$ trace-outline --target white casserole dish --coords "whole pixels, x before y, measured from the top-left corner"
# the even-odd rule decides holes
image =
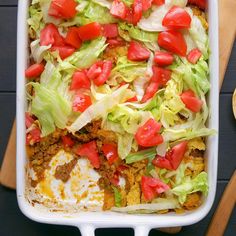
[[[217,178],[218,146],[218,135],[213,136],[208,138],[207,143],[207,150],[205,154],[207,161],[206,167],[209,177],[209,193],[202,204],[198,209],[179,215],[172,213],[164,215],[137,215],[123,214],[112,212],[82,212],[76,213],[54,212],[44,211],[34,207],[27,199],[25,190],[26,186],[25,169],[27,160],[25,146],[25,112],[26,108],[25,87],[25,80],[24,71],[27,66],[28,46],[27,21],[28,5],[28,1],[18,1],[18,16],[17,61],[17,197],[19,206],[22,212],[29,218],[38,222],[53,224],[66,225],[75,226],[79,228],[83,236],[91,236],[95,234],[95,228],[117,227],[134,228],[136,236],[148,235],[150,229],[155,228],[182,226],[193,224],[199,221],[205,217],[211,208],[215,197]],[[208,123],[208,128],[215,129],[218,133],[218,123],[219,119],[218,115],[219,95],[219,68],[218,35],[218,0],[211,0],[208,7],[209,31],[211,53],[210,58],[210,73],[211,89],[208,98],[208,102],[211,113]]]

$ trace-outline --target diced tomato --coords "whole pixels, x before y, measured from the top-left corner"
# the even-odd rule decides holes
[[[185,56],[187,51],[187,45],[185,40],[183,36],[180,32],[171,30],[168,31],[160,32],[158,36],[158,42],[159,46],[171,52],[181,56]]]
[[[64,39],[60,34],[57,28],[54,24],[50,23],[51,24],[46,25],[44,29],[41,30],[40,35],[40,45],[42,46],[46,46],[50,45],[55,46],[63,46],[64,44]]]
[[[63,145],[65,148],[68,147],[72,147],[74,144],[74,142],[72,138],[68,136],[62,136],[62,141]]]
[[[139,22],[142,17],[143,6],[142,1],[144,0],[134,0],[133,7],[133,12],[132,23],[135,25]]]
[[[174,56],[170,53],[166,52],[156,51],[155,54],[154,58],[154,62],[158,64],[160,66],[168,66],[172,64],[174,60]]]
[[[148,201],[150,201],[154,199],[157,195],[162,193],[170,189],[170,187],[166,184],[164,183],[159,179],[146,176],[142,176],[141,182],[141,186],[142,192],[144,196],[144,198]]]
[[[35,121],[32,116],[31,116],[29,112],[25,112],[25,124],[26,128],[32,127],[31,126],[34,122]]]
[[[78,112],[82,112],[86,110],[91,104],[92,106],[92,102],[90,96],[84,94],[78,93],[77,93],[74,98],[72,106],[73,111]]]
[[[115,186],[119,186],[119,179],[120,181],[119,177],[119,173],[117,170],[112,177],[109,177],[111,183]]]
[[[135,138],[137,142],[140,146],[146,147],[150,147],[155,146],[163,142],[163,137],[157,132],[159,132],[161,128],[161,124],[157,122],[153,119],[152,118],[148,120],[143,126],[139,127],[135,135]]]
[[[172,73],[170,70],[159,67],[153,66],[153,75],[149,84],[146,89],[145,93],[142,99],[142,101],[143,103],[152,98],[161,86],[165,86],[168,81],[169,81],[171,77],[171,73]]]
[[[70,90],[76,90],[82,88],[84,88],[89,89],[91,85],[91,83],[89,79],[84,71],[76,71],[73,75],[71,84],[70,86]]]
[[[121,19],[125,19],[127,11],[127,7],[126,7],[125,3],[120,0],[114,0],[112,3],[112,5],[110,9],[111,16],[112,14],[113,16]]]
[[[151,2],[155,5],[161,6],[161,5],[165,4],[165,0],[154,0]]]
[[[171,70],[155,66],[152,67],[153,71],[153,75],[151,79],[153,81],[157,82],[159,85],[164,86],[165,86],[168,81],[170,80],[172,72],[171,71]]]
[[[100,24],[96,22],[92,22],[92,23],[87,24],[79,27],[78,30],[78,34],[81,40],[84,41],[96,39],[98,37],[102,35],[102,28]]]
[[[75,51],[75,48],[67,45],[63,46],[55,46],[51,47],[51,51],[58,51],[59,53],[60,58],[63,60],[68,57],[72,55]]]
[[[198,112],[200,111],[203,104],[202,100],[196,97],[196,96],[193,91],[189,90],[188,90],[184,92],[180,95],[180,97],[181,99],[183,103],[184,103],[187,108],[193,112]]]
[[[111,48],[122,46],[126,45],[125,44],[125,41],[123,39],[117,38],[115,39],[108,39],[106,42],[109,44],[108,47]]]
[[[36,63],[37,64],[34,64],[29,67],[25,70],[25,76],[28,78],[34,78],[39,77],[44,70],[44,68],[45,68],[43,64],[41,62],[40,64]]]
[[[183,158],[186,151],[187,146],[187,142],[185,141],[174,146],[171,150],[166,153],[165,157],[162,157],[157,155],[153,161],[152,160],[152,164],[158,167],[163,168],[170,170],[176,170],[179,166]]]
[[[138,101],[138,99],[136,95],[135,96],[127,100],[126,102],[134,102]]]
[[[181,29],[186,29],[190,28],[191,22],[191,18],[187,11],[182,8],[177,6],[173,6],[167,13],[163,19],[162,24],[164,26],[168,28],[176,30]]]
[[[156,92],[157,92],[159,88],[159,84],[157,82],[153,81],[151,81],[147,87],[145,91],[145,93],[141,101],[144,103],[154,96]]]
[[[102,146],[102,150],[105,156],[108,161],[108,162],[111,166],[117,159],[118,161],[118,156],[117,145],[115,144],[107,144],[109,143],[105,144]]]
[[[111,39],[109,38],[114,38],[118,37],[119,33],[118,35],[118,28],[117,24],[104,24],[103,26],[102,24],[103,30],[103,34],[105,37]]]
[[[133,24],[133,8],[127,8],[126,13],[125,19],[124,20],[128,23]]]
[[[88,78],[92,80],[93,80],[99,76],[101,74],[102,70],[102,66],[103,62],[101,61],[99,61],[95,63],[88,69],[87,74]]]
[[[100,160],[97,148],[96,143],[95,141],[91,141],[91,142],[84,144],[79,148],[78,149],[76,152],[79,156],[87,157],[93,167],[97,169],[100,168]]]
[[[75,0],[52,0],[49,8],[48,13],[49,15],[54,17],[57,18],[66,19],[73,18],[76,14],[76,7],[77,5]]]
[[[131,41],[130,45],[128,49],[128,54],[127,56],[129,60],[134,61],[142,61],[147,60],[150,56],[150,51],[143,46],[139,43],[135,41]]]
[[[120,173],[121,173],[128,168],[128,167],[124,165],[120,165],[117,167],[117,171]]]
[[[202,55],[201,51],[197,48],[193,49],[188,53],[187,58],[190,63],[195,64],[196,64]]]
[[[82,42],[80,38],[79,37],[78,31],[78,27],[71,27],[71,29],[70,27],[66,36],[65,41],[68,45],[72,46],[77,49],[79,49],[81,46]]]
[[[103,62],[102,71],[100,75],[96,78],[94,80],[95,85],[100,86],[104,84],[109,77],[112,69],[112,61],[106,60],[108,61],[105,61]]]
[[[146,11],[150,8],[151,8],[153,0],[142,0],[142,10],[145,11]]]
[[[207,1],[205,0],[188,0],[188,3],[195,5],[204,10],[206,9]]]
[[[33,145],[35,143],[40,142],[41,138],[41,131],[38,127],[34,127],[36,128],[31,129],[29,133],[26,134],[26,144],[29,145]]]

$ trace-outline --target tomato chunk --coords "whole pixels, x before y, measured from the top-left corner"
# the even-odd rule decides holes
[[[205,0],[188,0],[188,3],[195,5],[204,10],[206,9],[207,1]]]
[[[153,161],[152,160],[153,165],[158,166],[156,167],[164,168],[170,170],[176,170],[179,166],[183,158],[186,151],[187,146],[187,142],[185,141],[174,146],[171,150],[166,153],[165,157],[162,157],[157,155]]]
[[[138,99],[136,95],[135,96],[127,100],[126,102],[134,102],[138,101]]]
[[[135,41],[131,41],[130,45],[128,49],[128,54],[127,56],[129,60],[134,61],[142,61],[147,60],[150,56],[150,51],[143,46],[139,43]]]
[[[114,38],[118,37],[119,33],[118,35],[118,28],[117,24],[104,24],[103,26],[102,24],[103,30],[103,34],[105,37],[111,39],[109,38]]]
[[[113,39],[108,39],[106,42],[109,44],[108,47],[111,48],[122,46],[124,46],[126,43],[123,39],[119,38],[111,38]]]
[[[73,18],[76,14],[76,7],[77,5],[75,0],[52,0],[49,8],[48,13],[49,15],[54,17],[57,18],[66,19]]]
[[[28,130],[29,126],[30,128],[31,126],[34,122],[35,121],[33,117],[31,116],[29,112],[26,112],[25,115],[25,125]]]
[[[177,29],[175,30],[182,29],[186,29],[190,28],[191,24],[191,18],[187,11],[182,8],[177,6],[173,6],[167,13],[163,19],[162,24],[164,26],[171,29]]]
[[[62,141],[63,145],[65,148],[68,147],[72,147],[74,144],[74,142],[72,138],[66,135],[67,136],[62,136]]]
[[[161,124],[157,122],[153,119],[152,118],[148,120],[143,126],[139,127],[135,135],[135,138],[137,142],[140,146],[146,147],[150,147],[155,146],[163,142],[163,137],[157,132],[159,132],[161,128]]]
[[[154,58],[154,62],[160,66],[168,66],[172,64],[174,60],[174,56],[170,53],[166,52],[156,51],[155,54]]]
[[[143,104],[146,101],[153,97],[160,87],[161,87],[165,86],[168,81],[169,81],[171,77],[171,73],[172,73],[170,70],[159,67],[153,66],[153,75],[149,84],[146,89],[145,93],[142,99]]]
[[[183,36],[180,32],[171,30],[167,31],[159,33],[158,40],[158,42],[159,46],[171,52],[181,56],[186,56],[187,49],[187,45]]]
[[[146,176],[142,176],[141,183],[141,189],[145,199],[148,201],[150,201],[152,200],[160,194],[170,189],[170,187],[166,184],[164,183],[159,179]]]
[[[91,85],[91,83],[89,79],[84,71],[76,71],[73,75],[71,84],[70,86],[70,90],[76,90],[82,88],[84,88],[89,89]]]
[[[112,61],[107,60],[105,61],[100,61],[96,63],[91,66],[87,73],[87,76],[96,84],[94,85],[100,86],[104,84],[109,77],[111,72],[112,66]]]
[[[161,6],[161,5],[165,4],[165,0],[154,0],[151,2],[155,5]]]
[[[41,30],[40,35],[40,45],[42,46],[46,46],[50,45],[55,46],[64,46],[64,39],[60,34],[57,28],[54,24],[51,23],[46,26],[45,27],[45,28]]]
[[[84,144],[79,148],[78,149],[76,152],[79,156],[87,157],[93,167],[97,169],[100,168],[100,160],[97,148],[96,143],[95,141],[91,141],[91,142]]]
[[[112,14],[113,16],[121,19],[125,19],[127,11],[128,10],[125,4],[125,3],[120,0],[114,0],[112,3],[112,5],[110,9],[111,16]]]
[[[41,138],[41,131],[38,127],[34,127],[34,128],[30,130],[30,132],[26,134],[26,144],[29,145],[33,145],[35,143],[40,142]]]
[[[193,49],[188,53],[187,58],[190,63],[195,64],[196,64],[202,55],[201,51],[197,48]]]
[[[132,19],[132,23],[135,25],[139,22],[142,17],[143,6],[142,1],[143,0],[134,0],[132,11],[133,12]]]
[[[142,10],[145,11],[146,11],[150,8],[151,8],[153,1],[154,0],[142,0]]]
[[[68,57],[72,55],[75,51],[75,48],[70,46],[64,45],[66,46],[53,46],[51,49],[51,51],[58,51],[59,53],[59,55],[61,58],[63,60]]]
[[[94,80],[95,85],[100,86],[104,84],[106,82],[110,75],[112,68],[112,62],[108,60],[106,61],[104,61],[102,66],[102,70],[100,74],[95,78],[94,78],[93,82]]]
[[[82,26],[78,28],[78,34],[81,40],[84,41],[96,39],[98,37],[102,35],[102,28],[100,24],[96,22],[93,22]]]
[[[34,64],[29,67],[25,70],[25,76],[28,78],[34,78],[39,77],[44,70],[45,67],[44,66],[42,63],[38,64],[36,64],[38,63]]]
[[[198,112],[200,111],[203,104],[204,103],[200,100],[202,99],[197,98],[193,91],[192,90],[188,90],[184,92],[180,95],[180,97],[181,99],[183,103],[184,103],[187,108],[193,112]]]
[[[78,112],[82,112],[86,110],[91,104],[92,106],[92,102],[90,96],[84,94],[78,93],[77,93],[74,98],[72,106],[73,111]]]
[[[109,164],[112,165],[117,159],[118,161],[118,156],[117,145],[115,144],[109,144],[107,143],[102,146],[102,150]]]
[[[69,29],[65,39],[66,44],[67,44],[74,47],[74,48],[79,49],[81,46],[82,42],[80,38],[79,37],[78,31],[78,27],[73,27],[69,28]]]

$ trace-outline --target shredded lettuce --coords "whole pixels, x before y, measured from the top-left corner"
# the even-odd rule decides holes
[[[100,54],[104,51],[107,45],[105,42],[106,42],[106,38],[102,37],[89,42],[85,42],[79,51],[78,51],[74,53],[63,61],[68,62],[73,65],[79,68],[86,68],[90,67],[93,63],[95,63]]]
[[[133,25],[122,22],[120,22],[119,25],[119,32],[120,36],[124,38],[124,39],[128,41],[132,40],[130,38],[143,42],[150,43],[157,43],[157,36],[158,34],[154,32],[149,32],[142,30],[137,27],[133,26]]]
[[[187,195],[192,193],[200,191],[201,192],[205,195],[207,195],[208,191],[208,176],[206,172],[201,172],[201,173],[197,175],[194,179],[186,178],[186,179],[182,184],[175,187],[170,191],[175,194],[178,198],[179,202],[182,204],[186,201],[187,197]]]
[[[58,91],[47,88],[43,85],[38,83],[30,83],[34,88],[35,94],[32,98],[31,107],[31,113],[35,115],[38,119],[40,123],[41,127],[41,129],[42,137],[46,136],[54,131],[56,127],[63,129],[66,127],[66,124],[69,116],[71,112],[71,106],[70,102],[61,95]]]
[[[118,189],[116,187],[112,186],[112,188],[114,192],[115,202],[115,206],[117,207],[121,207],[122,198],[120,193]]]
[[[30,45],[31,50],[31,54],[35,62],[38,63],[42,62],[43,59],[47,52],[50,47],[51,49],[51,45],[45,46],[40,46],[40,40],[38,39],[33,41],[32,41]]]
[[[129,154],[125,159],[127,164],[129,164],[139,161],[146,159],[153,159],[156,155],[156,148],[151,148],[147,149],[134,153]]]
[[[29,17],[27,21],[27,22],[29,26],[29,34],[31,38],[36,39],[34,38],[39,37],[41,29],[45,26],[45,23],[43,21],[43,17],[42,10],[40,8],[39,4],[35,3],[36,4],[32,4],[29,8]]]
[[[111,77],[116,78],[121,78],[126,82],[131,82],[135,80],[136,78],[143,77],[146,71],[147,67],[147,63],[143,62],[137,62],[129,61],[126,56],[124,56],[118,58],[116,65],[112,70],[111,75]]]
[[[161,210],[174,209],[178,208],[180,207],[178,202],[176,199],[172,198],[168,199],[169,198],[157,198],[156,200],[155,198],[155,203],[145,204],[132,205],[125,207],[113,207],[111,210],[113,211],[125,213],[144,213],[142,214],[154,213]]]
[[[124,85],[112,93],[105,96],[97,102],[92,105],[81,114],[70,126],[66,128],[71,132],[74,133],[82,128],[87,124],[93,120],[96,119],[101,118],[105,118],[110,111],[116,106],[120,103],[124,102],[126,100],[131,97],[130,94],[127,89],[128,85]]]

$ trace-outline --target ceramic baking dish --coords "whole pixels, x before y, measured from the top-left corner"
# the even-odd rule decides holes
[[[29,218],[38,222],[53,224],[66,225],[75,226],[79,228],[83,236],[91,236],[95,234],[95,229],[99,228],[118,227],[133,228],[136,236],[148,235],[150,229],[155,228],[182,226],[193,224],[205,217],[211,208],[215,197],[217,178],[218,146],[218,135],[213,136],[208,138],[207,143],[207,150],[205,154],[206,162],[206,168],[209,175],[209,193],[200,207],[193,211],[186,212],[185,214],[177,214],[171,213],[163,215],[159,215],[149,214],[145,215],[133,214],[124,214],[106,211],[107,212],[98,211],[94,212],[90,211],[53,211],[53,209],[48,209],[37,207],[29,201],[27,194],[29,194],[26,190],[27,185],[26,170],[27,160],[25,146],[25,112],[26,108],[25,85],[25,80],[24,71],[27,66],[28,48],[27,20],[28,6],[28,1],[18,1],[18,8],[17,68],[17,197],[19,206],[22,212]],[[219,80],[218,25],[218,0],[210,0],[208,8],[209,32],[211,53],[210,60],[210,73],[211,89],[208,98],[208,102],[211,113],[208,123],[208,127],[218,131]]]

